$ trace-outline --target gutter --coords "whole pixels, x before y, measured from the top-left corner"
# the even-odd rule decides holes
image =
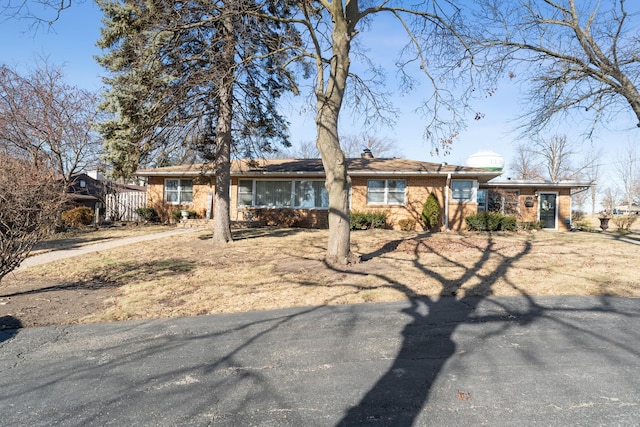
[[[451,173],[447,173],[447,177],[445,189],[445,231],[449,231],[449,197],[451,177]]]

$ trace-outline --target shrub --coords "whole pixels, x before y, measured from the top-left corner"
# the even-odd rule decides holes
[[[432,192],[426,200],[423,205],[423,209],[420,218],[424,225],[426,229],[430,230],[434,228],[438,225],[438,220],[440,209],[437,198]]]
[[[136,209],[136,212],[140,218],[144,221],[149,222],[155,222],[159,221],[159,218],[157,213],[154,208],[148,207],[141,207]]]
[[[573,223],[577,223],[582,222],[585,220],[585,213],[581,211],[573,211],[572,214],[572,218],[571,218]]]
[[[281,209],[277,208],[275,209],[257,209],[253,211],[253,220],[261,222],[268,226],[285,227],[301,227],[304,223],[304,217],[301,212],[291,209]]]
[[[504,216],[501,221],[501,229],[504,231],[516,231],[517,229],[517,220],[515,216]]]
[[[496,212],[481,212],[467,217],[465,219],[468,229],[474,231],[496,231],[500,230],[507,231],[516,231],[517,227],[517,220],[515,216],[506,216]]]
[[[619,230],[623,230],[628,231],[633,223],[637,220],[638,216],[634,215],[616,215],[612,218],[613,222]]]
[[[350,217],[350,226],[351,230],[360,230],[376,228],[384,228],[386,225],[386,213],[356,212],[351,212]]]
[[[172,216],[173,220],[177,222],[181,220],[182,216],[181,215],[181,210],[173,210],[171,213],[171,218]]]
[[[69,227],[78,227],[82,225],[91,225],[94,216],[92,208],[82,206],[63,212],[61,218],[64,224]]]
[[[415,230],[416,220],[409,218],[407,219],[402,219],[398,221],[399,228],[403,231],[413,231]]]
[[[518,223],[518,224],[519,229],[526,231],[534,230],[538,230],[542,229],[542,225],[541,222],[537,221],[532,221],[528,222],[522,222]]]
[[[504,216],[498,213],[488,212],[480,212],[476,214],[466,217],[465,220],[468,229],[474,231],[496,231],[500,229],[502,217]]]
[[[587,220],[584,220],[580,221],[574,222],[574,225],[576,229],[587,232],[591,232],[595,231],[595,227],[588,221]]]

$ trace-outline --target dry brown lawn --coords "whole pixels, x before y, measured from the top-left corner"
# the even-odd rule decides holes
[[[352,248],[363,258],[360,264],[334,269],[323,262],[327,237],[327,230],[279,229],[247,229],[235,231],[235,241],[224,248],[213,247],[210,231],[201,231],[119,248],[31,268],[11,274],[0,285],[0,317],[11,316],[25,326],[67,324],[249,311],[301,306],[391,301],[415,297],[443,297],[530,295],[613,295],[627,297],[640,297],[638,262],[640,258],[640,234],[631,234],[621,237],[611,233],[561,233],[547,232],[508,234],[443,233],[423,234],[384,230],[352,232]]]

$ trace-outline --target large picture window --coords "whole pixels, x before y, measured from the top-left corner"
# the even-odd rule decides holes
[[[476,181],[472,180],[453,180],[451,183],[452,200],[458,202],[476,202],[476,190],[477,186]]]
[[[405,203],[406,180],[369,180],[367,183],[367,205],[404,205]]]
[[[191,204],[193,200],[193,181],[190,179],[166,179],[164,185],[165,202],[169,204]]]
[[[238,207],[264,207],[273,208],[290,207],[304,209],[324,209],[328,208],[329,202],[328,194],[323,181],[317,180],[239,180],[238,187]]]

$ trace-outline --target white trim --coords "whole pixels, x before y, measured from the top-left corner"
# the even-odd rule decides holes
[[[190,178],[177,178],[179,177],[173,178],[165,178],[163,181],[163,203],[169,205],[193,205],[193,190],[194,180]],[[178,202],[168,201],[167,198],[167,181],[178,181],[177,193],[178,195]],[[182,181],[191,181],[191,201],[183,201],[182,198],[183,191],[182,188]]]
[[[457,179],[452,179],[450,185],[449,189],[451,192],[451,201],[458,203],[470,203],[477,202],[477,191],[479,187],[478,181],[473,179],[459,179],[455,178]],[[472,182],[471,193],[471,198],[468,200],[458,200],[453,197],[453,182]]]
[[[367,179],[365,199],[366,206],[406,206],[407,196],[407,179]],[[389,203],[389,188],[388,181],[403,181],[404,183],[403,201],[400,203]],[[384,197],[383,202],[379,203],[369,203],[369,181],[384,181],[383,193]]]

